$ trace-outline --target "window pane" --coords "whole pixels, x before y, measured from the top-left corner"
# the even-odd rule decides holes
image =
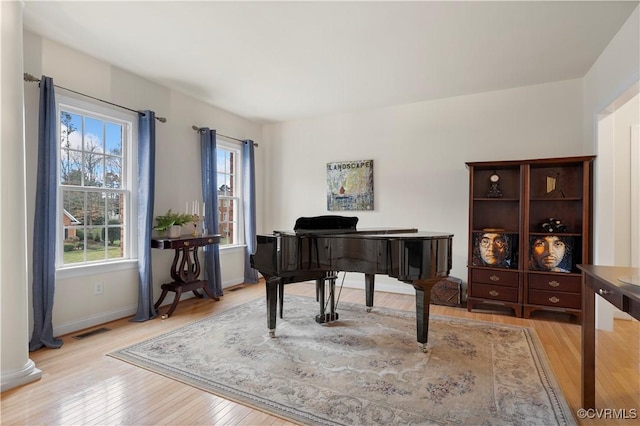
[[[231,244],[233,240],[232,229],[232,227],[230,230],[230,224],[228,223],[220,223],[219,230],[219,232],[221,236],[220,245]]]
[[[108,188],[122,188],[122,159],[119,157],[106,156],[105,159],[105,172],[106,170],[104,186]]]
[[[226,229],[227,227],[227,244],[235,244],[234,235],[234,224],[232,223],[228,223]]]
[[[66,237],[63,242],[63,264],[71,264],[84,262],[84,232],[82,228],[76,227],[70,227],[65,230]]]
[[[77,150],[82,150],[82,119],[79,115],[71,113],[65,111],[61,111],[60,132],[61,148],[65,148]]]
[[[122,243],[122,236],[124,235],[124,231],[122,227],[118,226],[107,226],[107,236],[105,237],[107,245],[107,256],[109,259],[120,258],[124,257],[124,247]]]
[[[85,193],[81,191],[73,191],[63,190],[63,220],[64,224],[73,225],[80,225],[84,224],[85,197]]]
[[[226,150],[218,148],[217,151],[217,172],[222,173],[229,173],[231,169],[230,156],[230,152]]]
[[[229,152],[229,158],[228,156],[229,165],[228,172],[229,174],[227,184],[228,184],[230,189],[228,194],[232,196],[235,195],[235,181],[234,177],[235,171],[235,157],[236,159],[235,153],[231,152]]]
[[[84,158],[84,186],[89,186],[100,187],[104,186],[104,156],[95,152],[85,151],[83,158]]]
[[[94,192],[87,192],[87,225],[105,225],[106,207],[106,193]]]
[[[124,208],[124,195],[115,193],[106,193],[107,209],[107,225],[121,224],[123,223],[121,214],[122,215]]]
[[[82,140],[81,135],[78,131],[81,127],[81,117],[75,114],[63,111],[61,111],[60,122],[60,176],[62,184],[77,185],[81,185],[81,164],[82,158],[80,150],[82,147]]]
[[[95,119],[87,117],[85,118],[84,137],[85,150],[90,151],[98,153],[104,153],[103,133],[104,131],[104,123],[100,120]]]
[[[93,261],[98,261],[106,259],[106,252],[105,245],[103,237],[105,234],[105,227],[88,227],[86,233],[86,261],[90,262]]]
[[[106,149],[106,153],[113,155],[122,155],[122,126],[112,123],[106,123],[105,136]]]
[[[75,151],[65,147],[62,147],[60,155],[60,174],[61,184],[66,185],[75,185],[80,186],[82,183],[81,160],[82,156],[81,152]]]

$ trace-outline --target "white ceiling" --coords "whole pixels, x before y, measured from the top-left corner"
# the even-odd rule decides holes
[[[637,5],[638,1],[532,2],[444,2],[422,1],[413,2],[377,1],[337,2],[239,2],[187,1],[95,2],[25,1],[24,24],[26,29],[103,60],[165,86],[258,122],[275,122],[408,103],[583,77]]]

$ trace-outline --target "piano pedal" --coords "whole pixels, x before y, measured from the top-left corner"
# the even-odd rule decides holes
[[[317,315],[316,314],[315,321],[318,323],[323,324],[321,323],[326,323],[338,320],[339,316],[337,312],[333,312],[335,313],[328,313]]]

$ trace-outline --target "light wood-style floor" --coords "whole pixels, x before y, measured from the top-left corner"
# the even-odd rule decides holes
[[[30,357],[44,374],[40,380],[2,393],[0,419],[2,425],[286,425],[291,423],[104,355],[113,351],[166,332],[264,295],[264,282],[227,289],[219,302],[204,299],[182,300],[171,318],[164,320],[158,318],[142,323],[129,322],[128,318],[104,324],[110,331],[79,340],[74,338],[79,332],[63,337],[64,345],[59,349],[44,349],[31,353]],[[598,408],[624,409],[626,414],[635,412],[640,419],[640,324],[636,321],[616,320],[614,332],[597,331],[597,392],[596,401]],[[580,326],[563,314],[539,313],[532,319],[520,319],[507,312],[476,311],[469,313],[466,309],[431,305],[431,313],[530,327],[535,329],[544,347],[556,377],[574,413],[580,408]],[[407,310],[415,310],[414,296],[376,292],[375,305]],[[637,419],[596,419],[578,420],[583,425],[637,425]],[[286,294],[314,296],[314,283],[301,283],[286,286]],[[364,291],[344,288],[340,300],[364,304]],[[266,313],[256,311],[256,315],[265,316],[266,333]]]

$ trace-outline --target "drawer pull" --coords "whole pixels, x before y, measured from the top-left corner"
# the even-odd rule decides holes
[[[184,244],[184,246],[188,246],[187,247],[190,245],[189,241],[185,241]]]
[[[494,290],[490,290],[492,291],[489,291],[489,293],[491,296],[495,296],[494,297],[499,295],[499,292]]]
[[[560,283],[554,280],[552,281],[548,282],[549,286],[554,287],[554,288],[559,286],[560,284]]]
[[[495,275],[491,275],[490,278],[490,280],[496,282],[500,280],[500,277]]]
[[[561,300],[555,296],[553,296],[548,299],[551,303],[557,303]]]
[[[600,295],[606,295],[612,293],[608,290],[604,289],[599,289],[599,291],[598,291]]]

